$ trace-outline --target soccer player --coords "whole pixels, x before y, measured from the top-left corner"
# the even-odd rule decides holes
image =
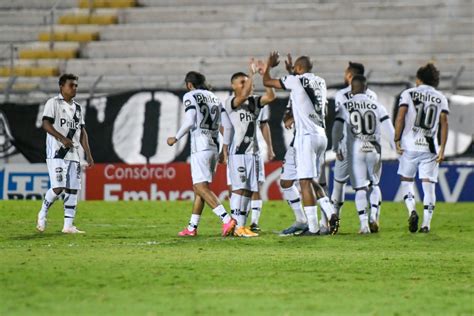
[[[209,89],[206,82],[205,76],[197,72],[191,71],[186,74],[185,81],[188,92],[183,97],[183,103],[185,107],[185,121],[178,131],[175,137],[169,137],[167,140],[167,145],[172,146],[187,133],[190,132],[191,142],[191,169],[193,185],[195,196],[191,218],[188,227],[177,234],[180,236],[196,236],[199,223],[205,202],[211,207],[213,211],[222,221],[222,236],[227,236],[231,234],[236,224],[236,223],[226,211],[224,207],[213,192],[209,189],[209,183],[211,183],[217,165],[219,145],[218,142],[218,135],[221,124],[221,116],[224,129],[231,127],[228,117],[219,100]],[[224,142],[229,141],[224,138]]]
[[[372,183],[374,187],[378,187],[379,180],[379,171],[381,167],[381,141],[382,128],[386,137],[391,140],[394,134],[394,129],[384,106],[378,103],[366,94],[367,88],[366,78],[360,74],[352,77],[351,88],[351,97],[339,107],[334,127],[335,131],[333,142],[335,151],[339,153],[340,140],[343,136],[343,127],[344,122],[347,126],[345,138],[347,146],[345,154],[350,167],[350,177],[352,185],[356,191],[355,202],[360,221],[360,234],[367,234],[371,232],[378,232],[380,211],[379,207],[371,210],[370,221],[366,212],[369,183]],[[369,200],[372,205],[378,204],[380,200],[379,190],[371,190]],[[338,159],[344,159],[338,154]]]
[[[334,171],[333,189],[331,197],[332,200],[339,218],[341,218],[341,213],[345,198],[345,186],[349,178],[350,168],[348,160],[347,149],[348,146],[346,134],[347,132],[346,125],[342,125],[343,131],[342,138],[339,144],[337,144],[338,152],[336,152],[337,158],[335,162]],[[357,75],[364,75],[365,69],[363,64],[354,62],[349,62],[344,74],[344,82],[346,87],[336,92],[335,99],[335,111],[337,116],[338,112],[342,105],[352,97],[351,88],[351,82],[353,77]],[[377,95],[372,90],[367,89],[365,93],[367,97],[368,97],[375,101],[377,100]],[[375,204],[371,204],[371,209],[375,214],[379,206],[379,201]],[[381,195],[379,186],[371,186],[371,190],[378,190],[377,194]],[[339,132],[334,127],[332,133],[333,133],[332,138],[335,139],[335,134]]]
[[[263,86],[289,90],[296,130],[295,143],[297,176],[301,186],[304,209],[308,223],[308,230],[299,235],[319,235],[319,223],[316,208],[316,197],[318,202],[329,221],[331,234],[336,234],[338,227],[338,218],[331,201],[326,195],[322,187],[317,184],[316,196],[313,188],[313,179],[319,178],[321,159],[327,147],[327,140],[324,121],[327,89],[324,80],[310,72],[313,64],[308,56],[302,56],[296,59],[293,69],[294,74],[285,76],[280,79],[271,78],[270,69],[279,65],[279,56],[278,52],[272,52],[269,56],[266,69],[263,76]]]
[[[295,184],[297,177],[295,153],[294,142],[296,133],[293,138],[288,147],[283,161],[282,172],[280,178],[280,185],[282,189],[282,193],[283,197],[294,212],[295,218],[295,222],[289,227],[283,230],[280,234],[280,236],[293,236],[299,234],[308,230],[307,220],[301,204],[301,196]],[[290,100],[283,118],[284,125],[286,129],[291,129],[294,124],[294,120],[291,107],[291,100]]]
[[[409,217],[409,232],[416,232],[418,228],[418,222],[419,218],[416,209],[414,194],[414,178],[417,172],[422,182],[424,211],[423,222],[419,231],[427,234],[430,230],[430,226],[436,202],[435,187],[438,177],[439,165],[444,159],[444,155],[448,134],[448,119],[449,109],[446,97],[436,89],[439,83],[440,72],[431,62],[417,69],[416,78],[416,87],[403,91],[400,97],[398,112],[395,125],[395,140],[397,151],[400,155],[398,173],[401,177],[401,187]],[[439,124],[441,129],[441,143],[438,147],[438,128]]]
[[[38,232],[44,232],[46,228],[48,211],[60,194],[65,190],[64,205],[64,224],[62,232],[68,234],[85,233],[73,226],[77,208],[78,196],[78,191],[81,187],[81,171],[79,149],[80,144],[85,152],[88,167],[92,167],[94,163],[90,149],[81,106],[75,100],[78,84],[78,77],[73,74],[63,74],[59,79],[59,95],[49,99],[45,105],[42,121],[42,128],[47,132],[46,143],[46,158],[51,186],[46,194],[37,218],[37,228]]]
[[[250,204],[252,192],[258,192],[259,188],[258,176],[261,165],[256,130],[257,120],[262,108],[275,99],[274,91],[270,88],[266,90],[266,94],[262,96],[253,95],[253,77],[256,71],[256,67],[253,60],[250,61],[248,74],[241,72],[236,73],[232,75],[231,80],[232,88],[234,95],[229,97],[226,101],[225,106],[233,127],[233,138],[230,145],[228,163],[229,173],[232,190],[232,194],[230,200],[231,210],[233,218],[237,220],[237,225],[233,235],[240,237],[255,237],[259,235],[245,226],[246,219],[250,209]],[[228,146],[223,150],[226,152]]]
[[[251,201],[251,222],[250,229],[254,232],[260,232],[259,221],[262,210],[263,203],[260,191],[262,186],[265,181],[265,177],[264,158],[261,151],[259,151],[259,165],[259,172],[257,177],[258,181],[258,191],[252,192]],[[270,127],[268,121],[270,117],[270,112],[268,106],[264,106],[261,110],[257,119],[257,124],[259,127],[262,134],[264,140],[267,146],[267,159],[270,161],[275,158],[275,154],[273,148]],[[262,146],[260,141],[258,147],[261,148]],[[273,95],[274,93],[272,89],[268,89],[272,90]]]

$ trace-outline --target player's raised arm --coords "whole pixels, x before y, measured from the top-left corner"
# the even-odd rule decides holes
[[[235,109],[241,106],[248,98],[251,94],[253,89],[253,77],[256,71],[256,67],[254,63],[254,59],[252,58],[249,63],[248,75],[243,87],[239,94],[236,94],[235,97],[232,102],[232,108]]]
[[[279,79],[275,79],[271,77],[270,73],[270,69],[276,67],[279,63],[279,53],[275,51],[271,52],[268,58],[267,65],[263,74],[263,85],[266,87],[279,89],[283,89],[284,88],[281,83]]]

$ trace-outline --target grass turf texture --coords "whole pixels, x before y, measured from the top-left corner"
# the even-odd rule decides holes
[[[86,231],[87,235],[64,235],[59,232],[62,227],[62,202],[56,203],[50,211],[47,232],[40,234],[35,232],[35,218],[41,202],[1,201],[0,206],[0,315],[55,315],[71,313],[77,315],[161,315],[176,314],[313,315],[318,314],[331,315],[473,315],[472,273],[473,269],[473,203],[437,204],[430,234],[409,233],[407,227],[407,213],[402,203],[384,203],[381,218],[381,233],[369,235],[357,235],[358,220],[353,203],[346,203],[342,215],[340,234],[336,236],[312,237],[279,237],[275,232],[291,224],[293,216],[285,202],[265,202],[260,222],[263,230],[260,237],[252,239],[221,238],[219,219],[207,208],[201,221],[198,238],[178,238],[176,233],[187,225],[190,214],[191,202],[79,202],[77,227]]]

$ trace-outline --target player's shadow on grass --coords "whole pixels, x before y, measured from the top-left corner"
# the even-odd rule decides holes
[[[33,240],[46,239],[51,237],[55,237],[59,236],[64,235],[63,233],[59,232],[51,232],[47,233],[33,233],[25,235],[23,235],[13,236],[7,239],[12,240],[20,240],[18,241],[25,240]]]

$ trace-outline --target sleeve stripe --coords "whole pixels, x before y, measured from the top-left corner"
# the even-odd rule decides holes
[[[221,113],[225,113],[227,111],[223,108],[221,108]]]
[[[339,121],[343,123],[345,122],[345,120],[339,117],[335,118],[335,121]]]
[[[261,119],[260,124],[263,124],[268,123],[268,120],[262,120]]]
[[[185,109],[185,113],[186,112],[189,110],[194,109],[195,111],[196,107],[193,105],[189,106]]]
[[[442,110],[441,113],[445,113],[448,114],[451,113],[447,110]]]
[[[46,116],[43,116],[42,119],[43,121],[46,120],[50,122],[52,124],[54,124],[54,120],[55,122],[54,118]]]
[[[400,104],[399,107],[408,107],[408,104]]]
[[[280,78],[279,80],[282,88],[285,90],[287,90],[286,86],[284,84],[282,79]]]
[[[380,119],[380,122],[382,122],[390,118],[389,117],[388,115],[385,116]]]

